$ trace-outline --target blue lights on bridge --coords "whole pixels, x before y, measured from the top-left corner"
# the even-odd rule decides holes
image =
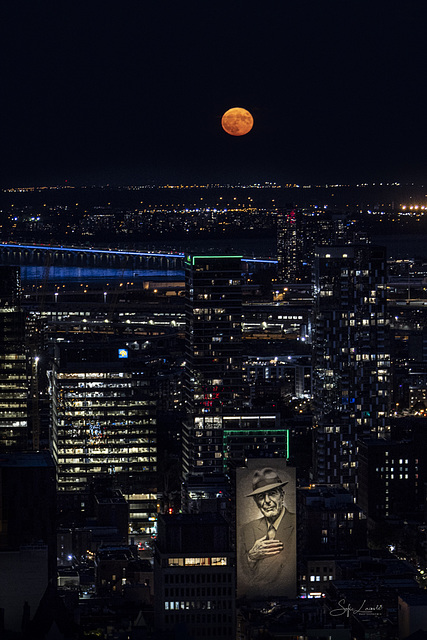
[[[113,257],[123,257],[130,256],[135,257],[177,259],[184,259],[186,254],[182,253],[143,252],[122,250],[110,250],[81,247],[80,248],[63,246],[39,245],[20,244],[0,243],[0,250],[3,248],[11,250],[22,250],[54,252],[82,254],[92,254],[107,255]],[[270,258],[249,258],[243,257],[243,262],[277,264],[277,260]]]
[[[3,247],[11,249],[21,249],[38,250],[68,252],[81,253],[102,254],[122,256],[127,256],[125,255],[133,256],[178,258],[182,258],[186,255],[182,253],[175,253],[167,254],[169,253],[146,252],[126,251],[114,250],[92,249],[83,247],[79,248],[62,246],[40,245],[32,245],[14,244],[0,243],[0,248]]]

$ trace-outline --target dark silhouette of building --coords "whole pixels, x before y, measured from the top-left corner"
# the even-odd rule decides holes
[[[221,515],[213,513],[195,514],[160,515],[158,522],[158,534],[154,557],[155,601],[155,620],[157,632],[166,634],[176,632],[181,628],[192,637],[197,638],[203,637],[224,640],[235,638],[235,575],[234,558],[229,539],[229,526]]]
[[[380,521],[391,516],[398,518],[412,518],[417,515],[423,515],[424,508],[419,504],[418,469],[418,454],[415,449],[414,440],[366,439],[359,442],[359,470],[358,503],[368,518],[376,522]]]
[[[127,587],[131,585],[140,585],[141,592],[145,592],[143,598],[150,601],[150,589],[153,585],[153,570],[149,561],[138,559],[136,548],[123,545],[103,545],[98,548],[95,559],[95,582],[98,595],[123,595]]]
[[[45,452],[21,452],[6,454],[0,454],[0,493],[1,497],[0,506],[2,526],[0,530],[0,550],[17,549],[22,546],[35,543],[41,541],[45,544],[53,544],[55,549],[55,507],[56,503],[55,480],[55,468],[51,453]]]
[[[408,638],[408,640],[422,640],[427,638],[427,596],[424,590],[417,593],[400,594],[398,598],[398,618],[399,638]]]
[[[326,555],[339,555],[353,553],[358,549],[366,548],[367,537],[366,517],[359,505],[355,504],[351,493],[339,486],[329,485],[316,485],[309,488],[302,488],[298,490],[298,504],[300,543],[300,550],[303,555],[319,554]]]
[[[307,488],[300,488],[297,492],[298,522],[298,553],[301,575],[306,577],[300,581],[302,592],[308,593],[324,593],[329,581],[336,578],[336,558],[354,554],[359,549],[365,548],[367,544],[367,522],[366,517],[359,506],[354,503],[354,499],[351,493],[339,486],[333,485],[317,485]]]
[[[24,615],[27,621],[33,617],[48,586],[53,584],[56,579],[56,540],[55,467],[50,452],[19,452],[0,455],[0,606],[3,610],[4,630],[20,632]]]
[[[426,437],[427,417],[402,416],[390,418],[390,438],[385,439],[369,438],[359,441],[359,474],[358,503],[371,521],[378,522],[391,517],[422,522],[426,520],[427,446]]]

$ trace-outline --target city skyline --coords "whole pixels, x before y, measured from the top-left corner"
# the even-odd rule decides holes
[[[384,247],[374,247],[351,217],[338,213],[327,217],[299,210],[283,214],[277,233],[279,263],[292,265],[291,272],[278,273],[276,261],[197,253],[157,254],[48,246],[2,245],[2,261],[21,265],[1,267],[6,290],[1,311],[3,435],[8,437],[20,428],[22,442],[2,445],[2,515],[8,534],[0,539],[0,576],[0,599],[5,609],[5,629],[20,632],[23,604],[30,596],[29,629],[55,624],[56,606],[45,599],[50,571],[57,571],[57,597],[74,596],[67,614],[70,620],[81,614],[73,636],[91,630],[92,616],[100,602],[111,604],[97,628],[118,628],[128,592],[145,594],[128,612],[135,639],[141,614],[156,638],[182,624],[198,640],[209,636],[226,640],[235,637],[235,625],[248,614],[242,638],[252,638],[250,617],[262,601],[266,627],[274,629],[277,601],[282,612],[292,607],[293,619],[281,621],[280,633],[293,627],[296,614],[303,621],[306,604],[316,611],[315,628],[330,628],[340,603],[344,569],[347,601],[363,597],[371,608],[380,597],[377,624],[392,639],[401,623],[396,603],[404,588],[424,600],[425,548],[425,428],[427,399],[426,260],[387,259]],[[29,492],[43,519],[28,518],[26,484],[38,478],[52,489],[41,510],[41,493]],[[9,590],[24,559],[18,546],[35,540],[44,541],[25,550],[29,574],[38,584],[25,579],[19,592]],[[12,339],[10,326],[22,311],[27,320],[21,342]],[[372,599],[356,590],[365,575],[378,586]],[[20,385],[21,345],[25,345],[28,385]],[[357,610],[345,624],[354,630],[358,624]],[[19,304],[15,292],[21,270],[22,291]],[[58,279],[59,264],[67,271],[66,281]],[[272,572],[266,559],[271,553],[276,558]],[[97,209],[101,226],[110,217]],[[302,242],[289,232],[295,225]],[[401,590],[389,588],[396,578]],[[22,407],[27,421],[18,422]],[[314,266],[313,280],[305,266]]]
[[[7,7],[5,21],[2,116],[3,184],[124,183],[129,184],[215,182],[229,183],[275,181],[285,183],[421,180],[426,167],[423,150],[425,126],[419,82],[424,65],[423,36],[426,8],[400,2],[389,7],[332,2],[325,6],[310,3],[278,4],[233,3],[162,5],[130,2],[120,7],[110,1],[84,6],[66,3],[50,11],[48,7]],[[232,106],[243,106],[254,115],[254,128],[249,134],[236,140],[221,129],[221,116]]]
[[[96,637],[135,640],[223,640],[298,637],[368,637],[404,638],[427,634],[427,204],[424,98],[426,6],[420,3],[292,2],[237,0],[230,2],[157,1],[30,3],[7,5],[3,21],[0,118],[0,455],[0,637],[12,640]],[[234,107],[249,111],[254,121],[246,132],[225,126],[223,115]]]

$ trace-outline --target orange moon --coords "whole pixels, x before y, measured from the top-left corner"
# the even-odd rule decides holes
[[[226,111],[222,117],[221,124],[225,132],[233,136],[242,136],[247,134],[252,129],[254,121],[250,112],[243,108],[239,107],[235,107]]]

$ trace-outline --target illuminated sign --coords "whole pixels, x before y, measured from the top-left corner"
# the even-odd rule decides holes
[[[121,349],[118,349],[118,357],[121,358],[128,358],[128,350],[123,348],[119,348]]]

